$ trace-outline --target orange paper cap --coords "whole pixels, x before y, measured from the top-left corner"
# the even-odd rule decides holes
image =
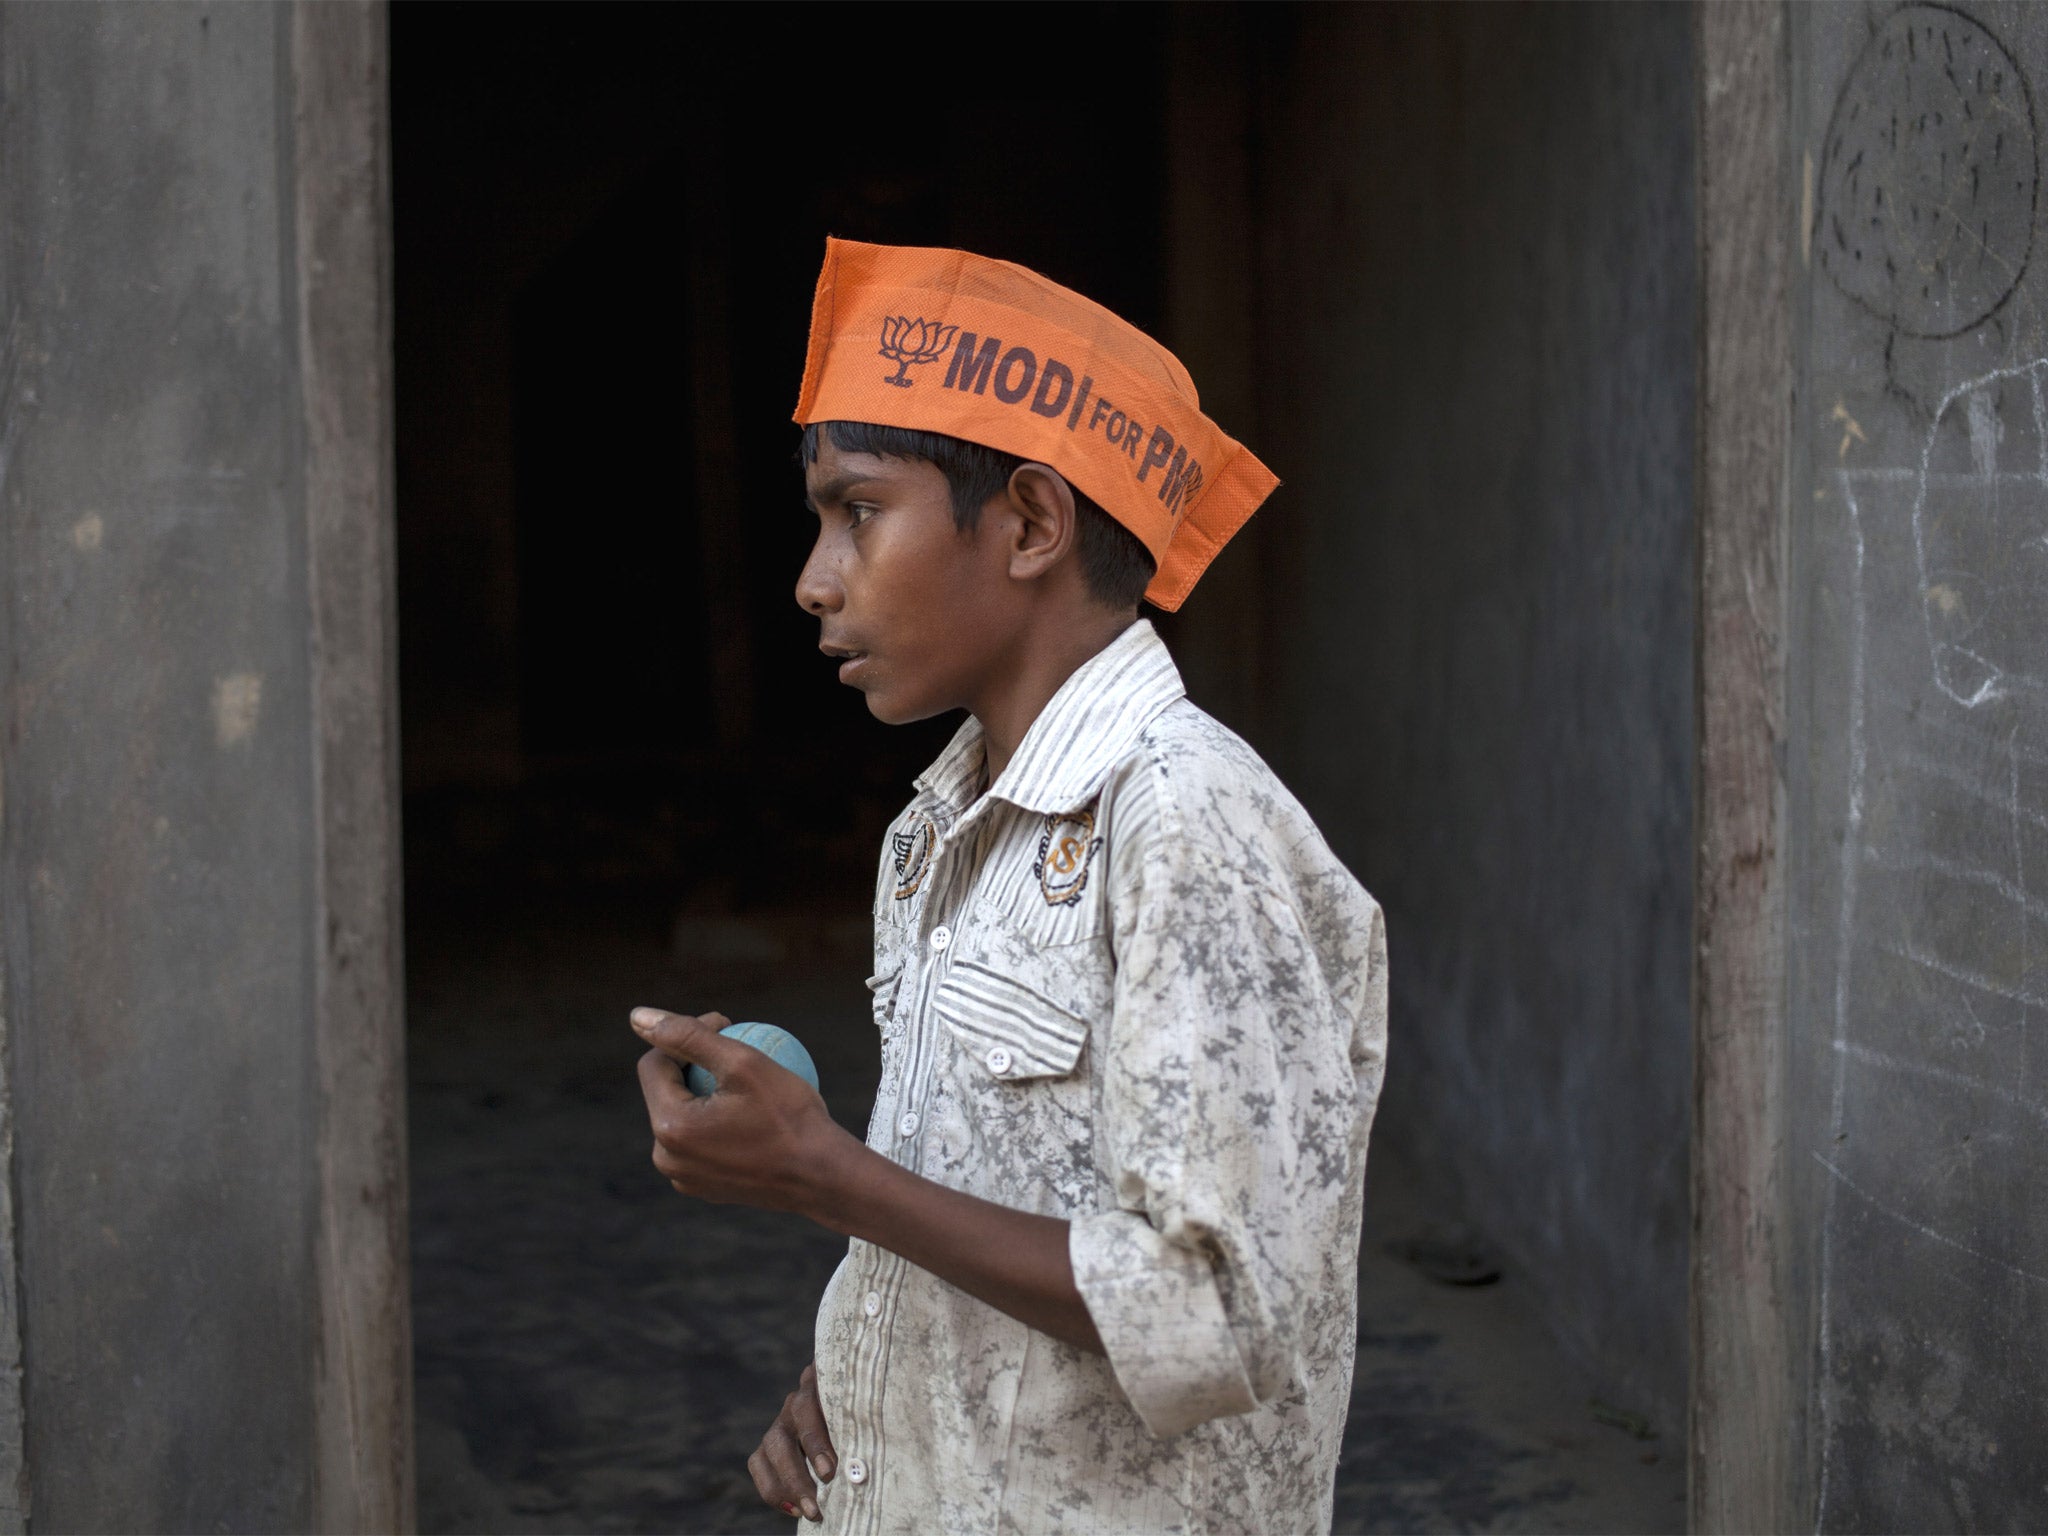
[[[1102,307],[1024,267],[958,250],[884,246],[829,239],[815,298],[804,376],[795,419],[801,425],[840,420],[938,432],[1050,465],[1141,540],[1158,566],[1144,597],[1161,609],[1176,610],[1213,558],[1279,483],[1263,463],[1204,416],[1190,376],[1169,350]]]

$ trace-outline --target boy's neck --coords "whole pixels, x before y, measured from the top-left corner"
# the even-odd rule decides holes
[[[1066,626],[1035,636],[1019,650],[1014,660],[969,707],[984,732],[985,767],[984,791],[999,779],[1034,721],[1068,678],[1081,666],[1101,652],[1138,620],[1135,611],[1102,611],[1100,619]]]

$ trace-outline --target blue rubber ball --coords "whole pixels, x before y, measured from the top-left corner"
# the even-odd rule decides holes
[[[819,1078],[814,1062],[805,1048],[793,1035],[777,1026],[761,1022],[739,1022],[722,1029],[721,1034],[760,1051],[781,1066],[799,1076],[815,1090],[819,1088]],[[707,1096],[716,1091],[716,1078],[700,1065],[690,1064],[685,1071],[685,1086],[693,1096]]]

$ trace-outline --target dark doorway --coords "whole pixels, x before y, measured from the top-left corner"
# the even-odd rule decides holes
[[[1163,62],[1152,8],[1093,9],[1084,51],[1035,11],[540,6],[491,11],[407,5],[392,9],[401,607],[422,1528],[782,1529],[753,1499],[743,1462],[805,1362],[815,1297],[843,1245],[791,1221],[685,1205],[650,1170],[625,1012],[639,1002],[789,1022],[815,1050],[841,1123],[864,1126],[876,1068],[865,988],[868,906],[881,833],[958,720],[886,729],[837,681],[791,591],[811,536],[789,422],[824,235],[975,248],[1033,265],[1156,329],[1162,300]],[[942,20],[948,58],[981,62],[940,71],[931,27]]]

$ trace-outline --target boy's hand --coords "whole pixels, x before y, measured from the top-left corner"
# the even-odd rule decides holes
[[[678,1192],[718,1203],[736,1203],[808,1214],[821,1203],[819,1180],[852,1138],[832,1120],[820,1096],[803,1080],[750,1047],[719,1035],[730,1021],[717,1012],[693,1017],[645,1007],[632,1010],[632,1028],[653,1047],[639,1062],[639,1076],[655,1137],[653,1163]],[[700,1064],[718,1080],[718,1092],[700,1100],[684,1087],[683,1066]]]
[[[795,1392],[791,1393],[758,1448],[750,1457],[747,1465],[763,1502],[789,1513],[817,1522],[821,1517],[814,1495],[813,1472],[818,1482],[830,1482],[836,1470],[836,1457],[824,1420],[817,1390],[815,1364],[805,1367]]]

